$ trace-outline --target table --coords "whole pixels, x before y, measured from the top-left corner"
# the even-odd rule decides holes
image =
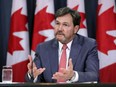
[[[18,82],[6,83],[2,83],[1,81],[0,86],[1,87],[116,87],[116,83],[115,83],[110,84],[112,83],[108,84],[92,83],[89,84],[87,83],[81,84],[83,83],[70,83],[72,84],[68,83],[29,83],[25,82],[27,83],[23,82]]]

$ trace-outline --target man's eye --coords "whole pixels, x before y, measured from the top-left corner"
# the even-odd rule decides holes
[[[56,25],[59,25],[58,21],[57,23],[56,21]]]
[[[64,26],[68,26],[68,24],[63,24]]]

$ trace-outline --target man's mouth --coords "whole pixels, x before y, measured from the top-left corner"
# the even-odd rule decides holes
[[[56,35],[65,35],[61,32],[57,32]]]

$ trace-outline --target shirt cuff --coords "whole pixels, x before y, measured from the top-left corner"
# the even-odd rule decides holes
[[[35,83],[37,82],[37,77],[32,81]]]
[[[78,81],[79,76],[77,71],[74,71],[74,75],[71,79],[66,82],[68,83],[73,83]]]
[[[33,82],[36,83],[37,82],[37,78],[38,77],[34,78]],[[32,79],[32,77],[28,72],[28,75],[29,79]]]
[[[30,73],[27,73],[27,74],[29,78],[30,80],[31,78],[31,77]]]

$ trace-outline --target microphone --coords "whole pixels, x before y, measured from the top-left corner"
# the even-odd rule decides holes
[[[32,80],[34,80],[33,71],[33,62],[32,60],[31,70],[31,74],[30,75]]]

